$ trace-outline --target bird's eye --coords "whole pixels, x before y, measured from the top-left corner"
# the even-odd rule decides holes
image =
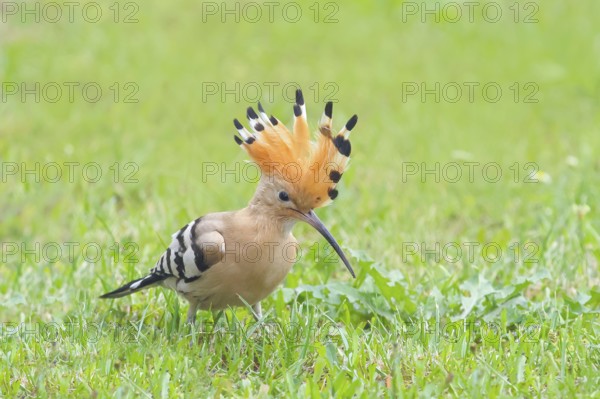
[[[285,202],[289,201],[289,197],[288,193],[284,191],[280,191],[279,194],[279,198],[280,200]]]

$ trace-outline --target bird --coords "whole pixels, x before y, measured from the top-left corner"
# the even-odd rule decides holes
[[[356,277],[352,266],[336,240],[317,216],[314,210],[330,204],[338,195],[336,187],[347,167],[351,151],[349,135],[357,123],[358,115],[353,115],[336,135],[332,131],[333,102],[327,102],[319,122],[315,140],[311,139],[303,93],[297,88],[293,108],[294,118],[292,132],[274,116],[269,116],[258,101],[258,114],[253,107],[247,107],[247,118],[252,131],[248,130],[235,118],[234,125],[239,135],[234,134],[235,141],[259,168],[261,173],[255,193],[246,207],[235,211],[209,213],[190,222],[172,235],[172,241],[146,276],[129,282],[119,288],[99,297],[106,299],[123,297],[154,286],[162,286],[172,290],[189,302],[186,322],[194,324],[198,310],[223,310],[229,307],[250,305],[255,318],[262,318],[261,301],[271,294],[283,281],[295,262],[299,247],[291,230],[298,221],[306,222],[320,233],[336,252],[352,276]]]

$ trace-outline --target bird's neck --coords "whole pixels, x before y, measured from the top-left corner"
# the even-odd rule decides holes
[[[274,214],[271,208],[260,203],[261,202],[255,203],[251,202],[247,207],[241,210],[242,213],[248,216],[248,219],[253,221],[260,233],[265,235],[274,237],[275,236],[287,237],[290,233],[296,222],[296,220],[285,216],[281,216]]]
[[[274,236],[279,235],[282,237],[286,237],[290,234],[292,229],[296,222],[296,220],[287,216],[278,215],[271,205],[262,200],[267,182],[261,179],[254,195],[247,207],[242,210],[243,214],[247,215],[257,226],[259,231]]]

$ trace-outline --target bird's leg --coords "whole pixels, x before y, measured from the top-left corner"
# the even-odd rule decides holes
[[[190,301],[189,309],[188,309],[186,322],[190,324],[195,324],[197,310],[199,303],[200,302],[194,301]]]
[[[252,306],[253,314],[253,315],[257,322],[258,321],[262,318],[262,310],[261,303],[259,302]]]

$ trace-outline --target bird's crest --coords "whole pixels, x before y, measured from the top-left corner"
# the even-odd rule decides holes
[[[296,90],[296,102],[293,107],[294,115],[293,135],[276,117],[267,115],[259,102],[257,114],[251,106],[247,111],[247,117],[253,132],[247,131],[238,120],[234,118],[234,124],[242,138],[234,135],[235,142],[243,148],[260,168],[264,176],[283,179],[288,183],[297,199],[309,208],[316,208],[325,205],[336,198],[338,192],[335,188],[346,168],[351,150],[351,145],[348,137],[357,122],[357,115],[352,116],[346,124],[336,135],[332,135],[332,102],[328,102],[319,123],[319,134],[316,141],[311,140],[309,127],[307,121],[306,108],[301,90]]]

